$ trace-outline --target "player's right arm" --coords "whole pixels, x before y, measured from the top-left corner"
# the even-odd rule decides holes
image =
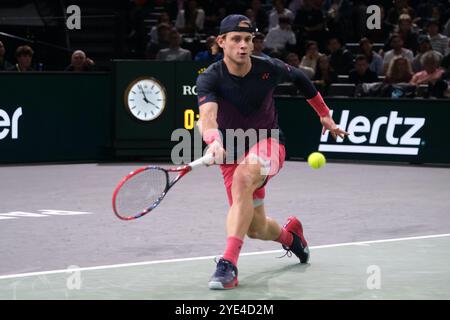
[[[207,102],[199,107],[200,112],[200,116],[198,121],[197,126],[201,134],[204,141],[208,144],[208,148],[207,153],[212,153],[214,156],[214,163],[219,164],[223,163],[225,155],[225,149],[224,151],[221,135],[218,129],[217,117],[218,105],[216,102]]]
[[[207,153],[212,153],[214,156],[214,163],[219,164],[223,163],[225,152],[223,146],[221,134],[218,128],[217,116],[219,107],[217,102],[216,89],[216,76],[212,73],[205,72],[198,77],[197,82],[197,89],[200,119],[197,122],[197,126],[204,141],[209,145]]]

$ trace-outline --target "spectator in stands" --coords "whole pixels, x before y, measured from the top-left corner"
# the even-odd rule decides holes
[[[448,3],[447,6],[443,6],[442,3],[438,3],[437,5],[432,6],[430,18],[435,20],[438,22],[439,26],[443,26],[445,21],[443,19],[448,17],[448,15],[446,15],[445,9],[448,8]]]
[[[424,68],[425,69],[414,74],[410,82],[410,83],[415,85],[426,84],[430,83],[434,85],[436,81],[440,79],[444,72],[443,68],[439,67],[442,56],[437,53],[432,51],[425,52],[421,58],[421,62]]]
[[[327,95],[330,84],[338,82],[338,78],[337,74],[333,69],[330,64],[328,56],[324,55],[319,57],[314,77],[313,76],[313,81],[318,91],[322,93],[320,94]]]
[[[250,8],[253,12],[255,16],[256,26],[260,32],[267,32],[268,30],[268,15],[266,11],[263,8],[260,0],[252,0],[251,3]]]
[[[256,32],[254,37],[253,38],[253,48],[252,55],[257,56],[264,58],[270,58],[268,55],[263,52],[264,48],[264,41],[265,37],[263,33],[259,32]]]
[[[450,70],[446,70],[442,75],[441,78],[437,80],[433,85],[433,83],[429,83],[429,90],[430,96],[438,98],[450,98]]]
[[[291,24],[294,20],[294,16],[292,12],[289,9],[285,8],[283,0],[272,0],[273,8],[270,12],[269,15],[269,22],[268,29],[269,31],[279,25],[279,18],[282,16],[287,17],[290,21]]]
[[[307,67],[302,67],[300,64],[300,59],[296,53],[294,52],[289,52],[284,59],[287,64],[294,67],[299,69],[302,70],[305,75],[310,79],[312,79],[314,75],[315,72],[316,71],[311,68]]]
[[[310,67],[305,67],[301,66],[299,57],[297,53],[291,52],[286,55],[285,62],[293,67],[301,69],[309,79],[312,79],[315,73],[315,70]]]
[[[358,8],[358,2],[354,2],[349,0],[326,0],[321,7],[321,8],[325,15],[326,28],[346,41],[351,42],[354,37],[355,32],[358,39],[362,37],[362,32],[367,30],[367,13],[366,15],[367,6],[364,1],[360,1],[360,5]],[[362,12],[362,14],[355,14],[354,10]]]
[[[300,39],[305,40],[314,40],[318,42],[321,49],[324,41],[325,33],[325,20],[323,14],[321,10],[315,6],[312,0],[304,0],[302,7],[297,11],[294,22],[294,29],[298,31]]]
[[[399,34],[397,33],[393,33],[390,38],[389,42],[392,49],[386,52],[384,55],[383,64],[384,62],[384,69],[387,70],[391,61],[396,57],[400,56],[406,59],[411,63],[414,57],[412,51],[403,47],[403,41]]]
[[[265,38],[264,43],[265,48],[269,50],[271,55],[278,55],[283,54],[289,44],[292,46],[296,44],[296,38],[291,26],[291,22],[289,17],[280,15],[279,22],[276,27],[272,28],[268,33]]]
[[[196,61],[203,61],[208,62],[210,63],[215,62],[223,58],[223,54],[221,53],[220,48],[216,41],[216,37],[214,36],[209,36],[206,40],[206,49],[208,50],[198,52],[194,59]]]
[[[160,16],[158,17],[158,21],[156,25],[152,27],[150,33],[149,32],[151,44],[152,43],[157,44],[159,43],[158,32],[158,26],[163,23],[166,24],[172,28],[173,28],[173,25],[170,17],[168,13],[166,12],[162,12]]]
[[[191,51],[187,50],[180,47],[182,40],[181,35],[176,30],[172,30],[169,35],[169,47],[165,49],[161,49],[156,56],[156,60],[167,61],[191,61]]]
[[[0,41],[0,71],[2,71],[10,69],[14,66],[6,60],[5,57],[5,53],[6,51],[3,42]]]
[[[308,41],[305,48],[306,50],[305,55],[302,57],[300,65],[303,68],[310,68],[313,72],[313,76],[314,76],[317,65],[317,64],[319,57],[323,55],[323,54],[319,52],[319,50],[318,45],[316,41]]]
[[[218,27],[218,25],[223,18],[227,15],[227,3],[223,1],[218,2],[217,0],[203,0],[199,2],[199,4],[205,13],[204,29],[203,32],[207,34],[216,34]]]
[[[130,51],[135,57],[140,58],[145,54],[145,47],[148,40],[147,30],[146,30],[144,21],[148,16],[152,10],[151,5],[149,1],[143,0],[131,0],[129,1],[119,1],[122,5],[126,5],[123,3],[129,2],[129,6],[125,9],[125,8],[120,9],[120,11],[124,10],[128,10],[128,15],[126,23],[126,32],[128,33],[126,40],[128,43]],[[84,34],[88,33],[91,27],[81,28],[84,30]],[[96,21],[95,25],[101,25],[104,20],[100,18],[100,21]],[[119,27],[120,23],[116,26]]]
[[[418,43],[417,53],[412,62],[412,69],[415,73],[423,70],[424,69],[422,64],[421,61],[422,56],[427,52],[432,51],[434,52],[442,58],[442,55],[438,52],[432,49],[430,38],[426,35],[420,35],[418,39]]]
[[[360,83],[369,83],[378,82],[378,78],[377,74],[369,69],[369,65],[367,59],[365,55],[358,55],[355,59],[355,68],[349,72],[349,81],[350,83],[354,83],[356,85]]]
[[[24,46],[20,46],[16,49],[15,56],[17,61],[18,62],[9,69],[9,71],[16,71],[21,72],[30,71],[34,71],[35,69],[31,67],[32,60],[34,53],[33,49],[30,46],[26,45],[22,45]]]
[[[351,52],[343,47],[340,40],[336,37],[331,37],[328,41],[328,49],[330,53],[329,57],[329,61],[331,66],[337,74],[342,75],[348,75],[349,71],[353,68],[353,56]]]
[[[373,45],[371,41],[367,38],[365,37],[359,41],[360,52],[366,57],[367,61],[369,64],[369,69],[374,72],[379,76],[383,75],[384,74],[383,63],[383,59],[380,55],[373,51]]]
[[[409,16],[413,18],[415,17],[415,13],[413,8],[409,6],[408,1],[409,0],[394,0],[394,7],[389,10],[387,14],[387,22],[393,26],[396,25],[399,19],[400,15],[404,14],[408,14]]]
[[[433,49],[439,52],[443,55],[445,55],[447,47],[448,47],[449,38],[448,38],[440,33],[439,32],[439,27],[440,29],[439,23],[435,20],[431,20],[427,23],[426,28],[426,30],[430,38],[431,45]]]
[[[449,18],[446,23],[444,27],[443,33],[442,34],[448,37],[450,37],[450,18]]]
[[[65,71],[76,72],[84,72],[93,71],[94,65],[95,65],[94,61],[87,57],[85,53],[81,50],[75,50],[71,56],[71,62],[69,66],[65,69]]]
[[[165,49],[169,47],[169,37],[171,30],[176,30],[166,23],[160,23],[157,27],[158,39],[155,43],[151,41],[147,44],[146,53],[146,57],[149,59],[155,59],[157,54],[161,49]]]
[[[288,8],[294,15],[295,16],[297,12],[301,7],[303,4],[304,0],[291,0],[289,1],[288,2]]]
[[[446,7],[441,3],[439,3],[439,0],[430,0],[426,1],[422,1],[417,7],[416,10],[418,18],[417,19],[421,27],[425,27],[426,23],[431,19],[435,19],[440,25],[444,23],[442,20]],[[442,15],[441,14],[442,11]]]
[[[300,62],[299,55],[293,52],[289,52],[286,56],[285,61],[287,64],[296,68],[299,68]]]
[[[252,25],[253,26],[257,28],[257,25],[256,16],[253,10],[254,9],[248,8],[245,11],[244,15],[248,18]]]
[[[399,56],[392,59],[389,64],[384,82],[390,84],[405,83],[409,83],[411,80],[413,75],[410,61],[406,58]]]
[[[182,33],[193,34],[203,31],[205,18],[205,13],[203,9],[199,8],[196,0],[187,0],[187,7],[185,2],[184,9],[179,10],[177,16],[175,25],[178,31]]]
[[[418,43],[417,41],[418,37],[418,33],[413,30],[413,23],[411,17],[407,14],[401,14],[399,18],[397,29],[400,36],[401,36],[404,43],[404,47],[414,52],[416,50]]]

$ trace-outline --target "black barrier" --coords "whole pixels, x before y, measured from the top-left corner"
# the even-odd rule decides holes
[[[450,115],[450,104],[448,100],[354,99],[325,99],[333,113],[333,118],[340,127],[352,133],[346,140],[339,139],[335,141],[328,133],[321,135],[322,128],[317,115],[303,98],[277,98],[280,125],[287,137],[287,152],[289,157],[306,158],[311,152],[321,151],[330,159],[368,160],[419,163],[450,163],[450,141],[448,137],[448,127]]]
[[[108,155],[106,150],[110,147],[111,127],[111,86],[109,74],[27,73],[0,73],[0,162],[7,163],[43,161],[80,161],[105,159]]]

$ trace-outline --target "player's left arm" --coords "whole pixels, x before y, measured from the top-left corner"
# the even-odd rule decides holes
[[[350,134],[349,133],[337,127],[329,112],[330,111],[319,91],[315,87],[308,77],[299,69],[288,65],[278,59],[272,59],[279,73],[279,77],[278,78],[280,82],[285,81],[291,81],[295,83],[304,95],[307,101],[314,109],[320,118],[320,121],[323,126],[323,135],[328,129],[335,140],[338,136],[342,138]]]

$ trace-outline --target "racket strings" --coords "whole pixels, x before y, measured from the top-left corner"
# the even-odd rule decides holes
[[[125,182],[124,184],[118,192],[116,201],[117,211],[123,216],[135,216],[148,210],[148,208],[159,202],[166,188],[167,182],[167,177],[165,171],[158,169],[150,168],[140,173],[135,175]]]

